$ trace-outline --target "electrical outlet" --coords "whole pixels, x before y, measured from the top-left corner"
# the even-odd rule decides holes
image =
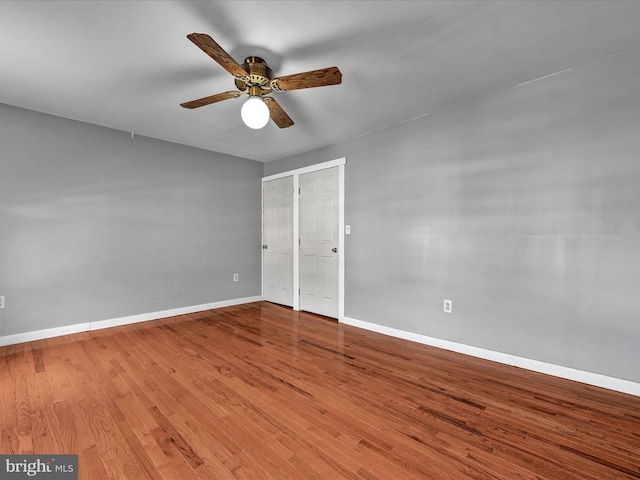
[[[0,296],[0,309],[4,309],[5,307],[5,296]]]
[[[444,299],[443,304],[443,309],[444,313],[452,313],[452,300],[446,299]]]
[[[237,273],[236,272],[233,276],[233,280],[234,282],[238,282],[239,280],[239,274]]]

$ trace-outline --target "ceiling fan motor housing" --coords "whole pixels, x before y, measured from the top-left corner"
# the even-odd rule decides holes
[[[241,78],[236,77],[235,82],[236,86],[240,91],[244,91],[248,90],[251,96],[261,96],[272,92],[271,83],[273,72],[262,58],[254,56],[246,57],[242,66],[249,76]]]

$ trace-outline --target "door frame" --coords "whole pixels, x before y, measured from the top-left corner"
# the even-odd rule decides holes
[[[293,310],[300,310],[300,296],[294,293],[300,289],[299,272],[300,252],[297,244],[300,237],[299,212],[299,200],[300,176],[309,173],[334,167],[338,167],[338,184],[339,188],[338,203],[338,250],[339,254],[338,261],[338,321],[342,322],[344,318],[345,268],[345,207],[344,203],[345,195],[344,189],[345,183],[345,174],[346,156],[338,159],[267,176],[262,178],[262,183],[272,180],[289,176],[293,176],[293,207],[292,211],[293,217],[293,293]],[[264,219],[262,217],[262,237],[264,245]],[[262,216],[264,217],[264,204],[262,205]],[[264,284],[262,279],[262,293],[264,293]],[[260,268],[263,269],[263,260]]]

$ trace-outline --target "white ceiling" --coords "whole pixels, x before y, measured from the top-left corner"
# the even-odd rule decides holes
[[[143,135],[265,162],[336,143],[607,56],[640,46],[640,1],[442,1],[113,1],[14,1],[0,0],[0,102]],[[260,131],[249,130],[240,120],[241,98],[191,110],[180,108],[179,103],[234,89],[233,77],[186,38],[192,32],[207,33],[240,63],[248,55],[261,55],[279,76],[336,65],[344,73],[342,85],[272,94],[296,123],[288,129],[279,129],[272,123]]]

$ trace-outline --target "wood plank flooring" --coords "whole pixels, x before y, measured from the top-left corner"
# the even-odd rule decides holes
[[[565,479],[598,480],[640,479],[640,398],[539,374],[376,334],[262,302],[0,348],[0,453],[79,454],[79,478],[89,480],[112,479],[368,479]]]

